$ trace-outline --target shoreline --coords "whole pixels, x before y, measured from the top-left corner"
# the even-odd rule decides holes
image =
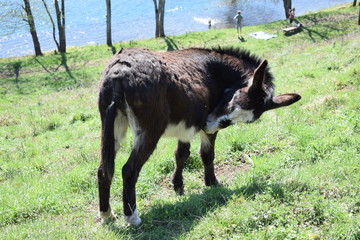
[[[166,35],[166,37],[170,37],[171,38],[186,35],[193,33],[197,33],[206,32],[210,30],[215,30],[232,29],[234,24],[218,22],[213,25],[208,30],[196,31],[190,31],[185,33],[173,35]],[[315,13],[320,12],[329,11],[343,8],[347,8],[345,7],[351,4],[350,2],[346,3],[314,11],[310,11],[304,14],[296,16],[301,17],[306,15]],[[132,42],[134,43],[138,42],[155,40],[157,38],[151,37],[147,38],[132,40],[121,41],[113,42],[113,45],[124,44],[124,45],[128,44]],[[67,50],[73,49],[74,48],[78,48],[90,46],[104,46],[107,44],[105,43],[96,43],[94,40],[91,44],[77,45],[71,45],[67,46]],[[2,57],[0,59],[4,60],[5,59],[16,59],[26,57],[35,57],[34,53],[30,54],[27,54],[19,56]],[[289,21],[286,19],[282,19],[284,20],[278,20],[266,23],[251,25],[243,26],[243,30],[249,27],[260,26],[277,22],[282,21]],[[57,49],[50,49],[52,50],[43,51],[42,49],[43,54],[46,55],[51,54],[57,52]]]

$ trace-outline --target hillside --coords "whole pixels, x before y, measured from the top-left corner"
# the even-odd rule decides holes
[[[143,222],[139,228],[126,227],[122,215],[122,187],[121,168],[130,153],[133,137],[130,132],[117,157],[115,177],[112,187],[111,205],[120,218],[113,224],[102,226],[96,217],[98,208],[96,173],[100,157],[100,121],[97,109],[97,88],[101,73],[113,51],[104,45],[70,48],[66,55],[48,53],[41,57],[27,56],[0,60],[0,239],[360,239],[360,29],[357,23],[359,7],[341,6],[309,14],[297,18],[303,25],[302,31],[286,36],[281,30],[289,25],[285,20],[257,26],[243,27],[244,42],[236,39],[236,29],[212,30],[156,39],[115,43],[114,48],[135,46],[164,51],[192,47],[234,46],[244,48],[268,61],[276,81],[276,93],[297,92],[303,96],[299,102],[288,107],[268,112],[253,124],[236,125],[219,132],[216,147],[216,172],[223,186],[210,188],[204,186],[201,161],[198,154],[199,139],[195,139],[192,145],[190,158],[184,171],[185,195],[179,196],[173,192],[170,179],[174,166],[173,152],[176,146],[175,139],[162,139],[154,153],[141,172],[137,187],[137,200],[139,212]],[[258,30],[278,36],[266,41],[253,38],[247,35]]]

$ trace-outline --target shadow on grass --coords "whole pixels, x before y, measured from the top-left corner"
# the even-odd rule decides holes
[[[57,72],[58,71],[60,66],[63,66],[65,69],[69,77],[73,80],[75,84],[77,83],[76,78],[73,76],[71,71],[67,63],[67,57],[66,53],[62,53],[62,52],[60,53],[61,57],[61,63],[55,68],[51,70],[50,70],[40,61],[38,57],[35,58],[35,60],[45,71],[51,75],[55,72]]]
[[[205,188],[202,193],[181,196],[183,199],[175,203],[165,203],[159,202],[154,204],[148,212],[139,216],[143,219],[140,227],[131,227],[119,226],[115,224],[109,224],[108,229],[119,236],[127,236],[132,239],[175,239],[184,234],[189,232],[206,216],[210,213],[226,205],[230,200],[241,196],[247,199],[254,199],[258,194],[269,193],[273,198],[282,200],[285,196],[285,189],[290,190],[294,187],[276,183],[270,184],[265,180],[255,180],[244,186],[233,190],[227,187],[222,186]]]
[[[2,89],[0,93],[5,94],[16,91],[15,92],[22,95],[31,93],[45,87],[49,89],[52,85],[54,89],[66,88],[70,88],[73,86],[77,86],[78,83],[76,78],[73,74],[68,64],[68,61],[66,53],[60,53],[56,58],[55,64],[49,63],[48,64],[49,58],[35,57],[33,59],[37,64],[41,66],[42,70],[36,69],[33,70],[23,66],[28,63],[21,61],[14,61],[5,65],[0,70],[0,77],[3,79],[0,83]],[[59,70],[62,65],[64,70]],[[36,75],[41,75],[37,79]]]
[[[229,198],[234,194],[232,191],[224,187],[211,187],[206,189],[200,194],[194,194],[181,196],[182,200],[176,203],[157,203],[147,213],[140,215],[142,222],[139,227],[130,227],[118,226],[114,224],[109,224],[108,226],[109,230],[120,236],[126,235],[133,239],[170,239],[175,238],[190,231],[204,216],[227,203]]]
[[[241,35],[242,36],[238,37],[238,40],[241,42],[246,42],[246,39]]]
[[[165,41],[167,45],[167,51],[171,51],[178,50],[178,47],[176,43],[169,37],[165,37]]]
[[[19,62],[15,62],[13,65],[14,72],[15,76],[15,83],[20,93],[21,91],[21,89],[19,83],[19,76],[22,62],[21,64],[20,60]]]
[[[66,53],[60,53],[61,55],[61,65],[63,65],[70,78],[73,79],[75,84],[77,83],[76,79],[72,74],[69,67],[68,68],[67,62],[67,58]]]
[[[113,56],[117,51],[114,45],[111,44],[110,46],[108,44],[108,47],[112,48],[111,49]]]
[[[328,39],[328,36],[327,38],[326,34],[321,33],[318,31],[312,30],[314,29],[308,28],[303,26],[302,28],[306,31],[307,31],[307,33],[310,38],[313,42],[316,42],[316,40],[314,36],[314,35],[318,35],[322,40],[324,39]]]
[[[316,41],[315,35],[316,36],[320,37],[321,40],[328,40],[329,38],[328,33],[336,31],[334,32],[344,31],[344,29],[341,29],[331,25],[327,23],[326,17],[318,17],[315,15],[308,15],[310,16],[306,16],[302,17],[302,22],[303,20],[304,24],[302,27],[303,30],[307,32],[308,35],[313,42],[317,42]],[[317,26],[315,25],[321,25],[321,30],[323,31],[316,31],[313,26]]]
[[[289,31],[284,33],[285,36],[289,37],[298,33],[302,32],[302,30],[303,32],[302,27],[299,27],[293,30],[294,31]]]
[[[22,63],[21,61],[17,61],[8,64],[0,69],[0,74],[1,78],[5,78],[2,81],[0,86],[3,85],[10,83],[15,85],[18,92],[21,94],[23,93],[19,79],[20,76],[20,72],[22,68]],[[1,92],[0,90],[0,93],[7,93],[6,88],[5,86]],[[7,81],[5,79],[7,78],[12,78]]]

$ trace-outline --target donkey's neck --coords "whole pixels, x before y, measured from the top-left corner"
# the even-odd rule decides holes
[[[213,81],[215,81],[219,88],[223,90],[230,88],[237,88],[235,89],[243,88],[248,86],[248,81],[249,77],[248,76],[250,71],[247,68],[241,69],[234,63],[238,64],[239,59],[218,59],[217,61],[213,61],[208,64],[208,68],[210,69],[210,73]]]

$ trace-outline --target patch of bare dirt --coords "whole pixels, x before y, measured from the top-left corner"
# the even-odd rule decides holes
[[[245,172],[249,170],[250,170],[253,165],[253,162],[251,158],[246,154],[242,154],[236,161],[235,163],[232,161],[221,163],[215,164],[215,174],[218,179],[219,180],[223,183],[230,184],[235,181],[235,180],[237,176],[240,172]],[[171,177],[167,176],[163,176],[158,182],[161,187],[163,194],[167,195],[168,194],[172,194],[174,190],[173,191],[173,186],[171,181]],[[203,181],[203,174],[199,174],[199,181]],[[186,184],[186,179],[184,179],[184,183]]]
[[[251,159],[248,155],[245,154],[244,153],[236,164],[230,163],[223,163],[216,166],[215,167],[215,173],[218,178],[223,182],[227,184],[230,184],[235,181],[235,179],[240,172],[245,172],[249,170],[253,164],[252,160]]]

